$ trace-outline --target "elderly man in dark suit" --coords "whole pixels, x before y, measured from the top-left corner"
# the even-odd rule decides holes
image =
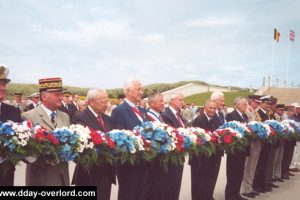
[[[203,155],[196,156],[190,157],[191,173],[192,200],[199,200],[197,199],[205,200],[209,200],[213,199],[212,194],[213,196],[214,185],[211,178],[215,177],[215,170],[214,170],[216,163],[216,158],[214,154],[210,157]],[[193,123],[193,127],[198,127],[202,128],[206,130],[213,131],[217,128],[216,125],[217,125],[213,119],[216,112],[217,104],[211,100],[207,100],[204,107],[204,112],[194,119]]]
[[[213,92],[211,96],[211,100],[215,102],[217,106],[216,113],[213,118],[214,124],[215,122],[215,126],[216,130],[218,128],[225,123],[225,111],[224,113],[225,99],[224,95],[222,92],[216,91],[217,92]],[[213,195],[219,172],[221,163],[221,159],[224,154],[224,150],[221,149],[217,147],[216,152],[216,153],[214,156],[214,160],[215,164],[212,166],[212,170],[215,172],[212,173],[212,177],[210,179],[209,187],[213,188],[212,189],[211,198],[213,200]]]
[[[119,185],[118,200],[143,200],[148,198],[150,185],[149,177],[150,169],[150,162],[142,161],[134,165],[127,163],[122,164],[120,163],[117,164],[117,176]],[[114,109],[112,113],[112,117],[114,124],[114,129],[120,129],[133,130],[134,127],[141,124],[146,121],[148,121],[146,110],[141,108],[137,106],[141,99],[143,94],[143,90],[141,82],[138,80],[129,80],[125,82],[124,92],[126,97],[124,100],[124,102]]]
[[[227,154],[226,172],[227,178],[227,182],[225,192],[225,200],[246,200],[246,198],[245,198],[240,195],[240,191],[244,173],[245,160],[249,153],[247,149],[245,152],[235,152],[235,154]],[[228,121],[238,121],[242,123],[246,123],[248,122],[248,118],[246,114],[245,113],[247,109],[247,99],[243,97],[236,97],[234,100],[234,109],[231,113],[227,114],[226,119]],[[249,197],[255,197],[253,196],[255,195],[251,196]]]
[[[105,110],[107,109],[108,101],[109,100],[106,91],[99,89],[90,89],[87,94],[87,100],[89,105],[87,109],[80,113],[78,113],[72,118],[72,123],[77,124],[81,124],[89,127],[95,130],[99,130],[105,133],[113,129],[113,121],[108,115],[104,114]],[[103,161],[98,165],[94,165],[88,173],[80,164],[77,164],[75,170],[72,183],[78,186],[97,186],[97,199],[102,200],[109,200],[111,192],[111,184],[115,182],[114,168],[110,164]],[[99,157],[100,160],[104,158]]]
[[[57,109],[61,106],[62,94],[63,90],[61,78],[48,78],[44,79],[39,80],[41,99],[41,104],[37,107],[22,114],[25,120],[30,120],[34,125],[38,124],[48,130],[54,130],[55,128],[59,128],[70,125],[70,121],[69,116],[65,113]],[[68,163],[62,163],[58,166],[56,165],[54,166],[50,164],[44,162],[42,158],[37,158],[37,161],[27,165],[26,170],[26,186],[67,186],[70,184],[69,179]]]
[[[10,81],[11,80],[7,78],[8,74],[8,69],[3,66],[0,66],[0,121],[2,122],[6,122],[9,120],[16,122],[20,122],[22,121],[21,117],[21,113],[19,109],[7,104],[2,102],[5,98],[6,94],[6,86]],[[11,162],[3,160],[1,153],[0,156],[0,186],[13,186],[14,184],[14,175],[15,167]]]
[[[168,172],[167,172],[162,169],[161,172],[160,180],[159,181],[163,191],[164,191],[161,195],[159,199],[175,200],[179,199],[182,177],[183,169],[183,165],[175,165],[171,163],[168,163]],[[185,127],[184,123],[184,119],[181,117],[180,112],[183,106],[183,96],[180,92],[175,94],[171,95],[169,102],[169,108],[168,106],[162,114],[162,116],[163,122],[175,128],[184,127]],[[184,161],[184,157],[182,157],[183,162]]]

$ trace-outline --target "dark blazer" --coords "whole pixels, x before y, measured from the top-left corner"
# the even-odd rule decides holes
[[[211,122],[209,123],[208,119],[204,113],[201,113],[199,116],[194,119],[193,123],[193,127],[198,127],[202,128],[206,130],[213,131],[217,129],[217,125],[218,125],[213,118],[211,118]]]
[[[4,161],[4,162],[0,164],[0,186],[13,186],[14,182],[14,176],[15,166],[11,163],[7,161]],[[2,102],[1,105],[0,121],[3,122],[3,123],[8,121],[9,120],[16,122],[20,122],[22,121],[20,109],[17,108],[13,106],[6,104]],[[6,170],[8,170],[4,173],[2,173]],[[5,167],[9,166],[8,167],[8,168]]]
[[[35,108],[33,104],[34,103],[32,103],[28,105],[27,109],[28,110],[26,111],[31,110]]]
[[[71,112],[68,104],[68,108],[67,108],[62,104],[60,108],[58,109],[61,111],[67,114],[68,114],[68,115],[70,118],[71,120]]]
[[[134,127],[138,125],[141,125],[142,123],[138,118],[134,112],[131,108],[129,104],[125,101],[124,102],[115,108],[112,113],[112,116],[114,124],[114,128],[117,129],[133,130]],[[140,107],[138,107],[139,110],[142,115],[144,121],[149,121],[148,117],[147,119],[147,114],[146,110]]]
[[[249,147],[247,147],[244,152],[237,152],[234,154],[227,154],[226,170],[227,178],[227,182],[225,190],[225,198],[228,199],[233,199],[240,195],[239,193],[240,191],[244,173],[245,158],[249,155],[250,151]],[[243,112],[243,117],[238,113],[236,109],[235,110],[228,114],[227,113],[226,120],[229,121],[238,121],[242,123],[247,123],[248,119],[247,115]]]
[[[72,183],[78,186],[99,186],[98,190],[100,190],[98,196],[100,195],[101,199],[110,199],[111,184],[116,182],[114,170],[114,167],[107,163],[102,162],[98,165],[94,165],[88,173],[80,164],[77,164],[75,169],[73,178]],[[88,108],[82,112],[75,115],[72,120],[72,124],[81,124],[87,126],[96,130],[104,131],[103,127],[100,124],[98,120],[92,112]],[[113,130],[113,122],[111,118],[107,115],[101,114],[103,120],[107,131]]]
[[[216,113],[213,118],[214,121],[216,125],[216,128],[219,128],[222,124],[223,126],[223,123],[220,118],[217,114],[218,113]],[[223,115],[222,117],[224,117]],[[225,118],[224,119],[225,121]]]
[[[238,121],[242,123],[247,123],[248,121],[248,117],[245,113],[243,114],[244,118],[244,120],[239,113],[238,113],[236,109],[233,110],[235,111],[231,111],[233,112],[227,114],[226,119],[228,121]]]
[[[120,161],[117,165],[116,169],[119,187],[118,196],[118,200],[143,200],[148,198],[150,187],[150,163],[142,161],[137,164],[133,165],[127,163],[121,164]],[[114,124],[114,129],[122,129],[131,130],[138,125],[141,125],[142,123],[138,118],[128,103],[125,101],[117,107],[112,111],[112,117]],[[148,121],[146,110],[142,108],[138,108],[143,118],[143,121]]]
[[[169,107],[167,107],[162,114],[162,116],[163,122],[175,128],[177,128],[181,127],[178,121],[176,116],[174,114]],[[181,115],[180,116],[180,117],[183,123],[185,124],[185,122]]]
[[[76,115],[77,111],[78,113],[79,111],[76,106],[73,102],[72,102],[68,104],[69,111],[71,119],[72,119],[72,117]]]

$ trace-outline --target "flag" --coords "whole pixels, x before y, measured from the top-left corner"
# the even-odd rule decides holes
[[[280,33],[278,32],[276,28],[274,28],[274,41],[275,39],[278,43],[279,41]]]
[[[294,41],[295,39],[295,32],[292,30],[290,30],[289,37],[290,41]]]

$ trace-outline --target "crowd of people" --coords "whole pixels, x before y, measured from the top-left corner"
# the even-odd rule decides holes
[[[129,80],[125,82],[124,90],[125,98],[116,106],[110,106],[108,95],[104,89],[89,89],[85,101],[80,101],[79,95],[64,91],[61,78],[47,78],[39,80],[40,91],[28,97],[29,101],[24,103],[21,93],[15,93],[12,103],[6,100],[6,86],[9,82],[7,68],[0,66],[0,99],[1,113],[0,118],[2,122],[10,120],[17,122],[29,120],[34,124],[39,124],[49,131],[72,124],[81,124],[100,131],[105,132],[115,129],[131,130],[136,126],[148,121],[163,122],[175,128],[192,126],[202,128],[206,130],[213,131],[217,129],[227,121],[238,121],[244,123],[251,121],[257,121],[293,119],[298,122],[300,121],[300,107],[298,103],[288,106],[277,104],[278,99],[274,97],[253,95],[247,97],[236,97],[233,102],[234,108],[230,113],[225,108],[223,92],[214,92],[202,108],[184,103],[184,96],[178,92],[170,96],[167,106],[163,95],[159,93],[150,94],[146,101],[142,99],[143,93],[143,86],[139,80]],[[79,186],[97,186],[97,199],[110,199],[112,184],[118,184],[118,200],[155,200],[164,199],[175,200],[179,199],[184,165],[176,165],[169,161],[166,171],[163,167],[159,157],[151,162],[141,161],[134,165],[127,163],[117,163],[113,165],[103,162],[99,165],[94,165],[88,173],[83,166],[77,164],[71,182],[69,178],[68,163],[63,163],[58,166],[44,163],[42,158],[26,159],[26,186],[68,186],[72,184]],[[226,155],[226,172],[227,182],[225,188],[225,200],[244,200],[248,198],[253,198],[261,193],[270,192],[275,188],[280,187],[275,183],[287,180],[300,170],[300,145],[295,141],[281,141],[271,144],[257,140],[251,141],[246,151]],[[209,157],[202,155],[190,157],[188,162],[191,168],[191,196],[193,200],[212,200],[222,158],[225,151],[219,148],[213,156]],[[0,157],[0,186],[12,186],[14,181],[14,174],[15,166]],[[10,171],[2,172],[8,165]],[[182,156],[184,162],[186,158]]]

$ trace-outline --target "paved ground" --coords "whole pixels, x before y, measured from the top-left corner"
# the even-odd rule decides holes
[[[288,181],[282,183],[278,183],[280,187],[272,191],[274,192],[262,194],[254,199],[257,200],[300,200],[300,173],[298,173]],[[190,168],[186,162],[184,167],[184,171],[180,196],[180,200],[191,200],[191,191],[190,172]],[[224,191],[226,183],[226,175],[225,168],[226,160],[224,156],[222,162],[222,163],[214,195],[215,199],[220,200],[224,200]],[[15,181],[15,185],[25,185],[25,164],[16,167]],[[111,199],[113,200],[117,200],[117,187],[113,185]],[[70,175],[73,175],[74,168],[74,164],[72,162],[70,165]]]

